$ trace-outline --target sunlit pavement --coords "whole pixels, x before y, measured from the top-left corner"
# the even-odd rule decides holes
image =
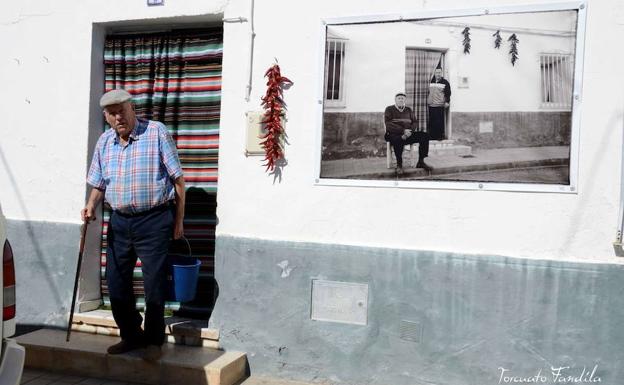
[[[135,383],[115,381],[101,378],[84,377],[68,375],[46,371],[25,368],[22,377],[21,384],[36,385],[68,385],[72,384],[89,385],[141,385]]]
[[[510,148],[483,150],[473,149],[471,156],[443,155],[429,156],[426,160],[427,164],[433,168],[433,175],[452,174],[510,168],[518,168],[552,166],[566,166],[569,162],[569,146],[545,146],[539,147]],[[395,168],[387,168],[386,157],[370,157],[372,158],[345,159],[325,161],[321,161],[321,178],[380,179],[395,178]],[[425,178],[429,176],[424,170],[411,167],[407,150],[404,154],[404,171],[412,178]]]

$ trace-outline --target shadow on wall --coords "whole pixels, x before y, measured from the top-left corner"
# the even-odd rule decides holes
[[[324,113],[323,130],[323,144],[322,159],[327,160],[353,158],[382,157],[386,155],[386,143],[383,137],[385,132],[383,117],[383,112],[366,112],[362,113]]]
[[[189,316],[193,318],[208,319],[212,312],[219,292],[218,285],[214,277],[215,230],[218,222],[216,215],[217,204],[216,193],[208,192],[201,188],[191,187],[186,190],[185,223],[185,236],[189,241],[192,256],[198,258],[201,262],[200,271],[195,300],[180,304],[180,310],[175,313],[182,316]],[[188,255],[188,250],[185,242],[174,242],[170,251],[175,254],[182,255]]]
[[[72,279],[58,279],[66,275],[72,277],[75,273],[75,263],[63,262],[69,255],[51,246],[47,240],[57,243],[71,240],[70,246],[75,246],[74,259],[77,254],[77,247],[79,234],[71,231],[79,225],[63,225],[35,223],[29,220],[30,216],[22,194],[11,167],[5,156],[4,151],[0,147],[0,162],[6,173],[25,219],[20,221],[8,220],[8,232],[16,257],[18,323],[20,318],[29,319],[36,322],[43,316],[46,322],[59,325],[66,322],[65,317],[70,306]],[[26,306],[33,310],[38,310],[38,316],[32,319],[26,314],[18,314]],[[27,293],[19,288],[29,288]],[[37,293],[44,294],[41,298]]]
[[[461,144],[483,149],[546,146],[569,146],[571,138],[571,111],[540,111],[537,112],[452,112],[452,138]]]
[[[571,112],[561,111],[537,111],[535,112],[453,112],[451,117],[452,125],[452,138],[457,144],[468,145],[475,149],[486,149],[547,146],[566,146],[570,144],[571,134]],[[383,112],[362,112],[358,113],[324,112],[322,160],[354,158],[381,157],[386,156],[386,143],[383,138],[384,133]]]

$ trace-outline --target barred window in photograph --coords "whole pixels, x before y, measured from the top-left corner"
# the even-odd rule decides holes
[[[569,110],[571,110],[573,78],[573,59],[571,54],[540,54],[541,83],[542,107]]]
[[[325,75],[326,82],[325,85],[325,99],[328,106],[344,106],[345,102],[344,93],[344,64],[346,40],[339,38],[328,38],[326,48]]]

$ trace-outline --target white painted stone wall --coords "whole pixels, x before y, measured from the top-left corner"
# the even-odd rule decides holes
[[[100,128],[89,126],[90,107],[97,106],[97,98],[90,97],[92,88],[102,89],[103,73],[92,82],[91,66],[92,52],[92,34],[94,23],[136,24],[138,20],[150,19],[146,22],[164,25],[181,21],[180,17],[191,15],[206,15],[204,19],[220,20],[227,1],[169,0],[166,6],[146,7],[146,1],[65,1],[31,0],[33,1],[3,2],[0,6],[0,82],[3,86],[0,95],[0,187],[0,198],[7,218],[61,222],[79,222],[79,211],[84,206],[87,163],[87,141],[89,130]]]
[[[304,241],[483,254],[497,254],[520,257],[621,263],[613,254],[619,200],[624,100],[621,90],[624,78],[619,38],[624,34],[623,9],[620,0],[589,1],[587,26],[578,194],[521,193],[314,186],[314,169],[318,123],[317,100],[320,18],[440,8],[460,8],[469,5],[464,1],[326,1],[307,2],[278,0],[256,1],[255,22],[256,36],[251,101],[244,101],[248,73],[249,23],[227,23],[225,30],[218,234],[292,241]],[[0,199],[7,218],[76,223],[86,194],[84,179],[88,162],[88,136],[90,120],[97,123],[97,94],[91,69],[93,23],[113,23],[117,26],[150,23],[155,25],[178,24],[201,16],[204,22],[225,17],[249,17],[249,1],[166,0],[164,6],[149,8],[141,1],[110,0],[106,2],[72,0],[63,2],[40,1],[6,2],[0,6],[0,117]],[[265,173],[260,158],[243,156],[245,137],[245,111],[258,110],[265,87],[264,72],[274,61],[277,57],[284,73],[296,83],[285,95],[289,108],[287,127],[290,145],[286,149],[288,163],[280,182]],[[470,2],[470,7],[520,3],[518,0]],[[541,3],[528,0],[521,3]]]
[[[616,0],[591,2],[588,9],[579,177],[579,194],[522,193],[315,186],[313,176],[318,117],[316,113],[319,43],[319,19],[323,17],[383,13],[415,8],[466,7],[463,1],[331,2],[319,1],[304,10],[301,2],[280,2],[278,6],[256,6],[256,50],[252,102],[246,104],[244,97],[246,61],[240,59],[246,51],[239,48],[234,55],[229,55],[228,42],[246,40],[249,30],[246,25],[226,25],[222,144],[224,149],[239,149],[227,152],[220,160],[219,235],[245,236],[278,240],[306,241],[484,254],[496,254],[533,258],[611,262],[622,262],[613,255],[612,243],[615,239],[619,194],[623,98],[620,90],[624,73],[620,65],[624,56],[616,47],[624,29],[613,9],[620,6]],[[287,148],[288,163],[280,183],[264,172],[259,158],[246,158],[242,155],[244,139],[242,111],[258,108],[258,100],[264,89],[262,76],[264,69],[273,63],[276,56],[286,76],[296,83],[285,95],[290,109],[287,126],[290,144]],[[284,16],[276,24],[268,22],[277,7]],[[514,1],[469,3],[471,5],[514,4]],[[228,9],[227,16],[239,15],[237,11]]]

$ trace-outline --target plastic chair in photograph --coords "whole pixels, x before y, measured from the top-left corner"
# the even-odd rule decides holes
[[[392,164],[396,162],[392,162],[392,158],[393,148],[390,143],[391,142],[387,142],[387,151],[386,156],[387,164],[387,168],[392,168]],[[404,146],[409,146],[410,160],[410,167],[415,167],[414,157],[414,153],[416,150],[413,144],[407,144]],[[405,160],[405,155],[404,158]]]

